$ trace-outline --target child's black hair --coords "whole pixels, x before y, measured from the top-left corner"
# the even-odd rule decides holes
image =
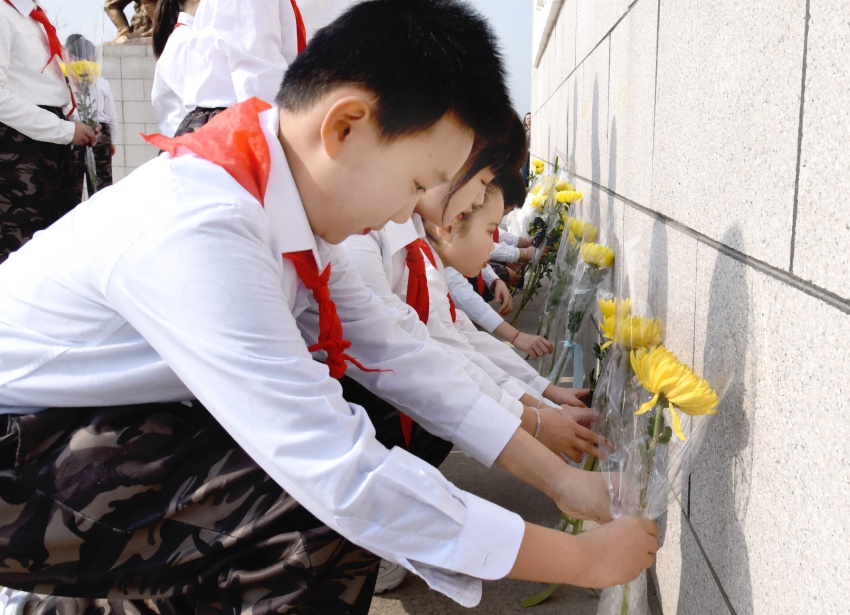
[[[71,60],[86,60],[95,61],[95,48],[94,44],[81,34],[75,33],[68,36],[65,42],[65,48]]]
[[[510,106],[502,60],[494,34],[484,19],[467,5],[456,0],[367,0],[351,7],[336,20],[315,33],[304,50],[287,69],[276,101],[283,109],[294,112],[305,110],[333,89],[346,85],[361,87],[377,96],[376,123],[380,136],[387,140],[427,130],[448,112],[477,135],[490,139],[503,125]]]
[[[488,194],[492,190],[500,190],[503,196],[505,208],[514,208],[522,205],[525,199],[526,193],[525,183],[520,173],[516,171],[504,172],[496,176],[488,185],[487,190]]]
[[[156,59],[162,55],[168,39],[176,26],[181,8],[180,0],[158,0],[154,16],[152,20],[152,45]]]
[[[450,188],[444,200],[444,212],[448,207],[449,203],[454,193],[471,180],[477,173],[486,168],[490,168],[496,176],[505,173],[518,172],[528,156],[528,145],[523,124],[515,111],[511,110],[502,122],[500,135],[489,140],[482,138],[476,140],[472,152]]]

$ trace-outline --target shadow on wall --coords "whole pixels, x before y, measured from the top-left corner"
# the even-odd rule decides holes
[[[755,378],[746,379],[748,358],[751,375],[758,373],[755,353],[748,357],[749,319],[750,302],[745,270],[738,262],[720,255],[711,279],[703,364],[704,373],[707,378],[728,376],[730,384],[705,441],[696,467],[690,479],[690,494],[684,514],[700,528],[696,534],[723,586],[722,590],[728,598],[737,615],[750,615],[753,611],[753,599],[746,537],[741,525],[746,518],[750,497],[753,450],[750,442],[755,413],[748,417],[744,409],[745,394],[754,397]],[[715,593],[680,591],[677,613],[681,615],[705,615],[717,604],[701,604],[700,598],[707,599]],[[736,225],[726,233],[723,239],[725,245],[743,246],[744,238]],[[693,578],[683,566],[680,589],[693,585]],[[683,526],[682,549],[690,548],[691,542],[684,536],[689,529]]]
[[[572,172],[576,172],[576,158],[577,136],[578,93],[578,81],[577,78],[573,80],[573,102],[572,125],[572,144],[570,148],[568,167]]]

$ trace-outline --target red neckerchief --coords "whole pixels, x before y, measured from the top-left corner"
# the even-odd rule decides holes
[[[499,229],[497,226],[494,230],[493,237],[494,242],[498,242],[499,240]]]
[[[423,254],[428,258],[434,268],[437,268],[436,260],[429,244],[423,238],[419,238],[406,245],[407,255],[406,262],[409,271],[406,302],[415,310],[423,323],[427,325],[430,303]],[[456,309],[450,294],[447,293],[452,321],[456,323]]]
[[[142,135],[146,141],[176,157],[188,150],[224,169],[263,206],[271,165],[271,156],[268,144],[259,121],[259,114],[271,108],[269,104],[253,97],[246,101],[235,105],[214,117],[211,121],[195,132],[172,138],[160,134]],[[329,263],[320,274],[312,250],[285,253],[281,255],[292,262],[300,280],[312,293],[319,307],[319,342],[307,348],[311,352],[323,349],[327,354],[327,364],[332,377],[341,378],[345,373],[347,360],[364,371],[380,371],[367,369],[344,351],[352,344],[342,337],[342,326],[328,288],[331,269]]]
[[[297,42],[297,53],[300,54],[306,46],[306,29],[299,9],[295,0],[290,0],[295,17],[296,22]]]
[[[42,72],[48,67],[55,56],[61,60],[64,56],[64,49],[59,39],[55,28],[50,22],[46,14],[40,6],[36,5],[34,9],[30,12],[29,17],[41,24],[44,29],[48,39],[49,57],[47,62],[42,70]],[[7,4],[15,8],[10,0],[6,0]]]

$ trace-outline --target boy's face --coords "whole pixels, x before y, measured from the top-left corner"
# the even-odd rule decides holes
[[[482,208],[476,210],[472,213],[465,233],[459,236],[454,232],[449,236],[442,251],[445,264],[453,267],[467,277],[476,276],[489,261],[489,254],[494,248],[493,234],[501,218],[504,202],[501,191],[497,191],[487,198]]]
[[[453,182],[444,184],[435,189],[427,191],[416,205],[415,210],[423,219],[440,227],[446,225],[457,216],[463,212],[469,211],[475,205],[480,205],[483,201],[487,185],[494,177],[494,173],[488,167],[480,171],[469,181],[454,192],[446,205],[445,199]]]
[[[417,203],[424,193],[448,183],[461,167],[472,148],[473,133],[447,114],[426,131],[387,142],[381,142],[374,121],[350,120],[348,128],[332,130],[333,136],[338,142],[325,174],[332,188],[320,213],[321,221],[308,212],[313,229],[330,243],[340,243],[348,236],[365,233],[372,229],[380,229],[389,221],[401,223],[409,219]]]

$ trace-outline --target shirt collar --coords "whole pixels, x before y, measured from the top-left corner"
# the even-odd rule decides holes
[[[423,223],[418,215],[414,214],[411,219],[401,224],[389,222],[385,225],[384,229],[390,254],[392,255],[404,248],[411,242],[417,239],[425,236]]]
[[[293,177],[277,135],[279,130],[279,107],[273,107],[259,114],[260,124],[266,138],[270,150],[271,166],[269,178],[265,193],[264,208],[270,221],[272,232],[279,242],[284,252],[291,252],[309,250],[313,252],[319,270],[323,269],[317,241],[310,226]]]
[[[194,16],[187,13],[181,11],[178,15],[177,23],[186,26],[192,26],[194,20]]]
[[[32,0],[10,0],[11,5],[20,13],[24,16],[28,17],[38,4]]]

